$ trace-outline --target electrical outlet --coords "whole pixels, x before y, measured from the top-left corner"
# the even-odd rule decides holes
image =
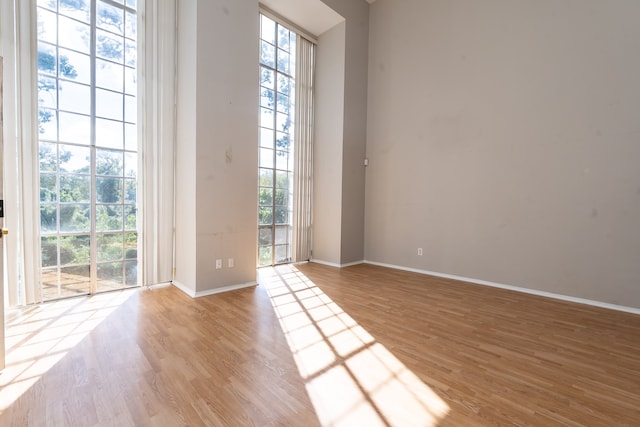
[[[418,256],[422,256],[423,254],[423,250],[422,248],[418,248],[417,250],[417,254]]]
[[[228,268],[233,268],[235,264],[234,263],[234,258],[228,258]]]
[[[222,267],[222,259],[217,259],[216,262],[216,269],[221,269]]]

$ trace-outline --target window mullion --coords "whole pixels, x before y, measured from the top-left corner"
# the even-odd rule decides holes
[[[97,200],[96,183],[96,67],[96,60],[97,8],[97,0],[91,0],[90,33],[90,51],[91,83],[90,94],[91,92],[90,112],[91,132],[90,151],[91,155],[90,164],[90,208],[91,212],[90,217],[90,293],[93,294],[97,292],[97,249],[96,226],[96,219],[97,209],[96,204]]]

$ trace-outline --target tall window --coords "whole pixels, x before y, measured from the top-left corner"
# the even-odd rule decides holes
[[[137,7],[140,0],[37,0],[39,139],[41,265],[42,300],[122,288],[138,285],[136,206],[137,172],[138,159],[136,82],[137,48]]]
[[[294,138],[294,117],[296,53],[297,35],[279,23],[261,14],[260,19],[260,88],[259,171],[259,219],[258,266],[265,266],[292,261],[293,200]]]

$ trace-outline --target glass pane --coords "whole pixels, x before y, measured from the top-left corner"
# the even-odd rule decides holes
[[[137,202],[137,182],[133,179],[125,179],[125,189],[124,198],[125,198],[124,202],[134,204]]]
[[[275,244],[285,244],[289,243],[290,226],[278,226],[275,230]]]
[[[90,0],[60,0],[60,14],[66,15],[84,22],[89,22],[89,13],[91,10],[91,4]]]
[[[108,150],[96,149],[96,173],[99,175],[118,176],[122,176],[123,170],[123,151]]]
[[[292,32],[290,36],[290,47],[289,51],[291,55],[290,58],[290,75],[295,78],[296,70],[296,44],[297,38],[298,36],[294,33]]]
[[[115,289],[119,289],[123,287],[123,262],[115,262],[113,263],[98,264],[97,269],[97,285],[99,291],[103,291]]]
[[[57,84],[56,79],[47,77],[43,75],[39,74],[38,77],[38,103],[40,107],[57,108]]]
[[[90,14],[90,0],[60,0],[60,13],[88,23]]]
[[[274,147],[274,131],[270,129],[260,128],[260,146],[273,149]]]
[[[280,49],[278,49],[277,52],[278,57],[277,60],[277,69],[282,72],[288,74],[290,74],[289,60],[290,54]]]
[[[261,39],[262,39],[272,44],[276,44],[276,23],[271,19],[261,14]]]
[[[89,204],[67,204],[63,205],[60,205],[60,232],[88,232],[90,229],[90,208]]]
[[[289,132],[292,123],[289,114],[282,113],[278,112],[276,115],[276,130],[280,131],[281,132]]]
[[[127,11],[125,14],[125,36],[135,40],[137,37],[137,16],[133,13]]]
[[[259,185],[269,187],[273,186],[273,170],[267,169],[260,169],[259,178]]]
[[[90,284],[90,270],[89,265],[82,266],[64,267],[60,269],[60,282],[61,292],[60,296],[69,296],[79,294],[85,294],[89,292]]]
[[[89,173],[90,157],[90,148],[86,147],[81,147],[70,145],[59,145],[59,167],[61,172],[78,173]]]
[[[136,95],[137,91],[137,74],[136,70],[125,66],[124,71],[124,77],[125,93],[133,95]]]
[[[84,53],[90,53],[90,26],[80,22],[63,16],[59,16],[59,27],[61,30],[59,33],[59,46],[75,50]]]
[[[125,264],[125,286],[138,286],[137,271],[138,271],[137,266],[138,265],[137,261],[126,261]]]
[[[273,90],[265,88],[261,88],[260,102],[262,107],[274,108],[275,102],[275,93]]]
[[[41,233],[54,232],[57,230],[57,210],[55,204],[40,204]]]
[[[137,170],[138,166],[137,161],[137,153],[125,153],[125,162],[124,177],[131,177],[135,178],[137,175]]]
[[[260,126],[267,128],[273,129],[274,127],[274,114],[273,110],[266,108],[261,108],[260,111]]]
[[[259,210],[259,224],[262,225],[269,225],[273,223],[272,218],[273,220],[273,208],[269,207],[260,207]]]
[[[276,137],[276,147],[282,150],[288,151],[290,147],[290,138],[289,134],[281,132],[277,132]]]
[[[97,27],[119,34],[124,34],[124,22],[123,9],[118,7],[112,6],[101,0],[97,2]]]
[[[135,41],[130,40],[126,39],[125,42],[125,64],[131,67],[136,67],[137,63],[137,46]]]
[[[56,0],[37,0],[37,6],[42,7],[55,11],[56,9],[56,4],[57,4]]]
[[[284,27],[280,25],[278,25],[278,47],[281,49],[285,50],[286,52],[290,52],[290,31]]]
[[[98,59],[96,61],[96,85],[99,87],[120,92],[122,92],[124,85],[124,76],[125,68],[121,65],[107,61]]]
[[[279,246],[275,246],[275,261],[276,263],[280,263],[289,262],[290,258],[289,245],[277,245]]]
[[[123,231],[123,209],[121,205],[96,205],[96,227],[97,231]]]
[[[90,84],[91,80],[90,57],[84,54],[61,48],[59,50],[60,58],[60,62],[59,64],[61,77],[68,78],[80,83]]]
[[[90,177],[83,175],[60,175],[60,202],[90,203]]]
[[[264,148],[260,148],[260,156],[259,163],[260,167],[265,168],[273,168],[274,166],[274,150]]]
[[[100,117],[116,120],[123,120],[123,95],[120,93],[100,89],[96,89],[96,115]]]
[[[137,99],[133,96],[125,96],[125,121],[132,123],[137,123]]]
[[[97,258],[99,262],[108,261],[115,261],[123,259],[123,234],[103,234],[97,236]]]
[[[279,93],[277,97],[277,109],[279,112],[288,114],[290,109],[290,104],[289,97],[283,94]]]
[[[55,266],[58,264],[57,251],[57,236],[50,236],[46,237],[41,237],[41,267],[47,267]]]
[[[263,64],[268,67],[275,68],[275,47],[272,45],[261,40],[260,56],[260,60],[261,64]]]
[[[271,265],[272,261],[272,247],[270,246],[261,246],[259,249],[259,266],[266,266]]]
[[[124,38],[107,32],[102,30],[97,30],[96,41],[96,53],[98,57],[110,60],[121,65],[124,61]]]
[[[39,146],[39,167],[40,171],[51,171],[55,173],[57,165],[57,145],[52,143],[43,143],[41,142]]]
[[[288,190],[284,189],[276,189],[276,195],[275,204],[278,206],[288,206]]]
[[[85,145],[89,145],[91,140],[91,124],[89,116],[63,112],[59,112],[60,136],[59,134],[60,141],[75,143]]]
[[[279,224],[287,224],[288,222],[288,208],[286,207],[276,207],[275,210],[275,214],[274,223]]]
[[[287,170],[288,166],[288,158],[289,156],[287,152],[281,151],[277,151],[276,154],[276,168],[282,170]]]
[[[284,188],[288,189],[289,187],[289,177],[287,172],[276,171],[276,187],[279,188]]]
[[[125,222],[124,226],[126,230],[136,230],[137,226],[137,209],[132,205],[124,205],[124,212]]]
[[[57,202],[56,174],[46,173],[40,173],[40,202]]]
[[[130,150],[137,151],[137,126],[134,124],[125,124],[124,129],[125,127],[125,149]]]
[[[56,111],[47,109],[40,108],[38,112],[39,114],[38,120],[39,128],[40,140],[44,140],[57,141],[58,137],[57,131],[58,129],[58,124]]]
[[[41,43],[41,41],[38,45],[38,70],[39,72],[51,75],[55,78],[57,71],[57,56],[55,47],[46,43]]]
[[[75,264],[85,264],[90,262],[90,235],[80,235],[78,236],[60,236],[60,265]]]
[[[265,87],[267,88],[274,89],[275,87],[275,76],[274,71],[264,67],[261,67],[261,73],[260,84]]]
[[[271,245],[272,243],[272,229],[270,228],[260,228],[259,231],[259,245]]]
[[[136,8],[137,1],[135,0],[126,0],[126,5],[134,9]]]
[[[71,112],[85,114],[89,115],[91,106],[90,104],[91,96],[90,87],[85,85],[72,82],[63,81],[61,80],[58,85],[59,95],[59,109]]]
[[[272,206],[273,204],[273,190],[272,188],[268,188],[260,187],[259,190],[259,206]]]
[[[114,178],[96,177],[96,198],[98,203],[122,203],[123,181],[121,178]]]
[[[137,233],[125,233],[125,259],[137,259]]]
[[[277,88],[278,92],[282,93],[289,96],[291,95],[291,79],[283,74],[279,73],[278,72]]]
[[[59,282],[59,276],[57,267],[55,268],[47,268],[41,270],[42,296],[43,300],[48,300],[54,298],[59,297],[59,292],[58,288]]]
[[[37,13],[37,36],[39,40],[50,42],[55,44],[57,39],[57,21],[55,13],[42,8],[38,8]]]
[[[123,149],[124,143],[124,126],[122,122],[118,121],[103,119],[96,119],[96,146],[119,149]]]

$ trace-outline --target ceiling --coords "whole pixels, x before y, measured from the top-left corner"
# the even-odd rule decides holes
[[[307,31],[316,37],[320,35],[344,20],[344,18],[320,0],[262,0],[261,3],[269,9]],[[370,2],[375,0],[366,0]]]

